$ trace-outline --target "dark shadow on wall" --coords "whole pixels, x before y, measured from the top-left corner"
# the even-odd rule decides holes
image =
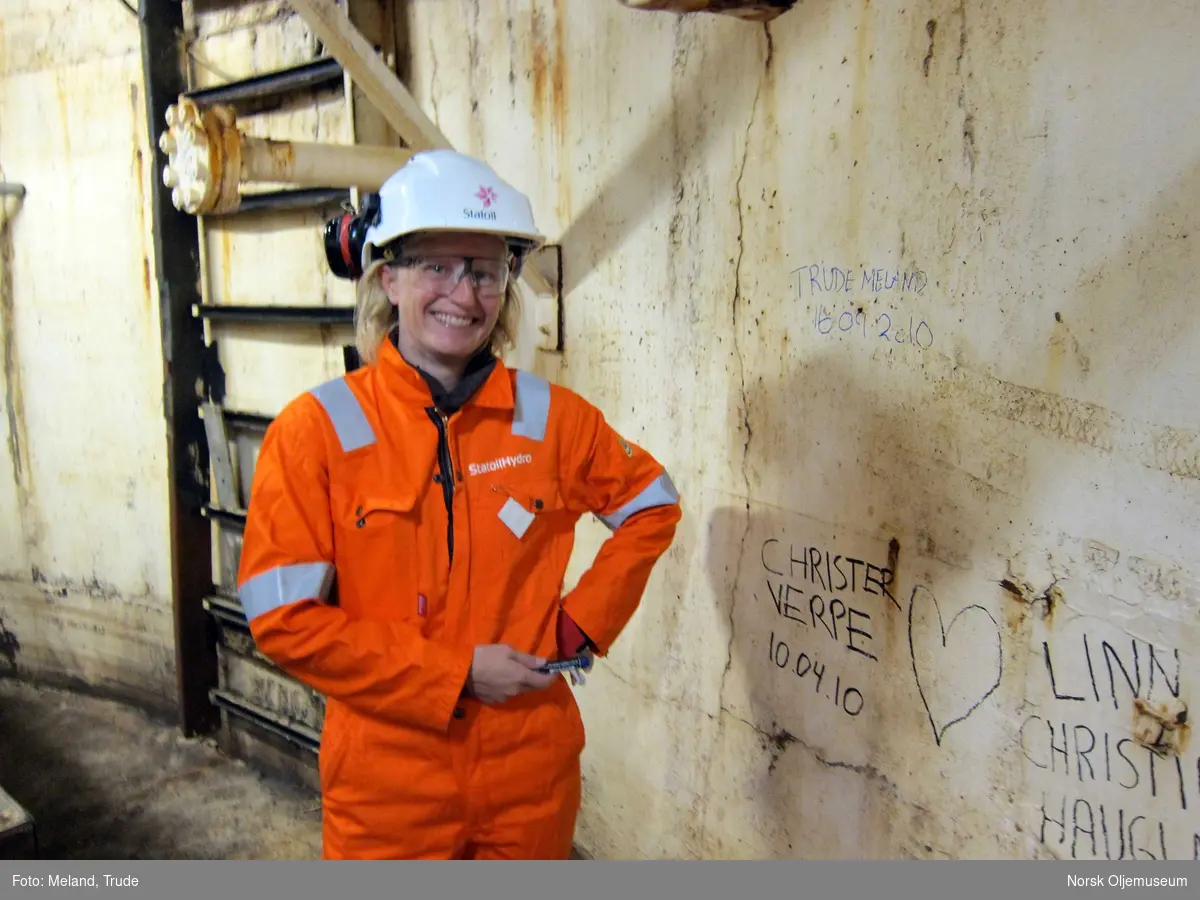
[[[907,404],[886,403],[888,374],[881,359],[879,379],[848,363],[845,348],[833,348],[796,363],[779,378],[747,378],[746,400],[752,430],[746,473],[753,492],[765,502],[718,508],[708,524],[708,574],[721,616],[732,624],[724,705],[756,731],[760,754],[751,765],[734,762],[738,777],[711,786],[709,810],[742,806],[742,795],[721,795],[735,784],[752,796],[742,814],[755,824],[774,858],[850,855],[869,858],[894,855],[929,857],[956,853],[945,845],[946,822],[903,795],[903,786],[935,783],[947,752],[940,746],[980,708],[1021,687],[1019,676],[996,686],[1014,644],[1004,628],[1001,593],[980,597],[956,596],[931,581],[931,568],[963,567],[983,502],[993,504],[993,519],[1015,520],[1020,499],[983,487],[948,462],[930,461],[927,452],[952,456],[956,436],[943,408],[916,393]],[[981,649],[965,670],[955,645],[968,631]],[[912,748],[902,786],[893,761],[900,747]],[[938,614],[947,632],[948,659],[938,649]],[[844,578],[854,576],[858,591],[839,590]],[[801,823],[826,822],[827,828],[801,832]],[[742,728],[727,711],[722,728]],[[914,643],[910,645],[910,602],[913,598]],[[744,398],[736,391],[729,404],[739,410]],[[841,553],[840,570],[827,561]],[[960,608],[979,605],[956,620]],[[985,650],[995,640],[995,656]]]
[[[1048,379],[1055,380],[1056,371],[1069,366],[1079,383],[1098,382],[1108,396],[1122,396],[1125,414],[1135,417],[1145,398],[1156,390],[1155,380],[1178,376],[1179,369],[1164,371],[1162,363],[1187,358],[1191,373],[1200,372],[1186,342],[1196,342],[1200,314],[1200,159],[1162,192],[1140,221],[1131,225],[1128,236],[1117,252],[1107,254],[1097,267],[1082,276],[1077,289],[1065,301],[1057,319],[1046,313]],[[1198,421],[1196,417],[1176,424],[1195,429]],[[1199,448],[1195,430],[1191,435],[1193,453]],[[1189,477],[1200,477],[1195,463]]]
[[[567,296],[618,250],[668,196],[674,197],[677,216],[692,178],[703,177],[704,163],[714,145],[734,141],[734,130],[744,130],[751,114],[755,80],[741,76],[748,67],[762,67],[764,36],[782,27],[801,34],[808,23],[819,22],[831,4],[828,0],[808,0],[768,26],[707,15],[675,17],[670,101],[653,113],[651,129],[618,170],[612,174],[588,204],[578,212],[560,240],[566,260],[564,290]],[[692,199],[698,213],[712,199],[702,193]],[[710,49],[712,34],[719,34],[719,45]],[[617,123],[595,123],[601,129],[614,128]],[[625,16],[631,12],[617,9],[611,14]]]

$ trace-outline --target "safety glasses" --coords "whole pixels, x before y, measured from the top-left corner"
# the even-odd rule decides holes
[[[484,297],[495,297],[503,293],[506,288],[510,273],[508,260],[488,257],[484,258],[439,255],[435,256],[407,256],[399,258],[395,264],[413,271],[420,286],[424,289],[444,294],[452,293],[465,275],[469,275],[477,295]]]

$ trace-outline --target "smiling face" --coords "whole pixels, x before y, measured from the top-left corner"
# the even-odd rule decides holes
[[[460,371],[473,354],[490,338],[503,307],[505,290],[487,290],[484,282],[477,289],[468,273],[448,288],[439,287],[436,273],[448,270],[441,262],[460,263],[463,256],[472,258],[477,273],[487,266],[507,265],[508,251],[503,239],[493,235],[466,233],[447,233],[422,236],[404,245],[402,257],[424,259],[424,266],[385,266],[381,271],[381,283],[391,303],[398,308],[400,352],[409,362],[435,374],[443,370]]]

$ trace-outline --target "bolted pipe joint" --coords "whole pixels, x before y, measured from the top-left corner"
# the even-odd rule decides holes
[[[172,190],[172,203],[178,209],[192,214],[228,212],[237,208],[240,198],[241,141],[233,111],[230,107],[215,106],[202,112],[191,99],[181,96],[176,104],[169,107],[165,115],[167,130],[160,135],[159,147],[169,158],[163,172],[163,184]]]
[[[166,111],[167,130],[160,136],[159,147],[169,158],[163,172],[163,183],[172,190],[172,201],[176,208],[192,214],[221,214],[236,211],[241,203],[240,185],[254,182],[328,188],[353,188],[375,192],[413,153],[405,148],[275,140],[244,135],[237,128],[236,115],[232,107],[216,105],[202,111],[190,98],[182,97]]]

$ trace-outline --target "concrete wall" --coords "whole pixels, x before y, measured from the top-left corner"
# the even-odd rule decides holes
[[[412,88],[457,146],[484,155],[533,196],[541,225],[566,245],[566,357],[542,368],[603,406],[617,427],[661,456],[681,489],[688,515],[629,632],[580,694],[590,732],[580,842],[600,856],[1164,856],[1193,858],[1200,849],[1200,763],[1194,741],[1160,759],[1136,741],[1134,699],[1194,701],[1200,650],[1200,438],[1196,403],[1200,134],[1195,3],[806,2],[765,28],[720,17],[633,12],[612,1],[413,2]],[[605,535],[587,525],[576,573]]]
[[[160,318],[153,276],[150,186],[155,177],[147,144],[138,20],[118,2],[1,0],[0,19],[0,177],[26,186],[27,197],[1,236],[3,269],[0,273],[0,334],[3,352],[0,440],[0,673],[72,679],[152,705],[168,706],[174,703],[174,655],[171,620]]]
[[[1150,728],[1136,701],[1192,703],[1200,668],[1200,437],[1192,388],[1200,374],[1195,325],[1200,158],[1194,3],[835,2],[807,0],[766,28],[721,17],[637,12],[601,0],[412,0],[404,65],[418,100],[458,147],[484,156],[533,198],[541,226],[566,248],[565,354],[519,353],[520,361],[582,392],[670,467],[688,513],[628,633],[579,694],[589,732],[580,844],[599,857],[1194,856],[1200,851],[1200,757],[1187,729]],[[134,199],[156,174],[139,167],[136,30],[117,4],[66,4],[4,16],[0,167],[31,190],[12,232],[13,288],[5,296],[7,422],[24,454],[0,493],[6,536],[0,616],[21,641],[19,660],[56,656],[99,677],[163,685],[170,667],[157,316],[143,285],[145,239]],[[211,302],[350,302],[321,266],[318,214],[206,222],[206,291]],[[343,334],[220,327],[218,339],[232,408],[271,414],[295,393],[340,371]],[[215,81],[312,57],[317,48],[285,3],[201,4],[193,49]],[[72,27],[55,53],[18,49],[18,23],[107,15],[128,39],[87,48]],[[246,124],[271,136],[350,141],[346,109],[330,101]],[[56,83],[72,72],[81,85],[65,96],[75,122],[94,122],[87,141],[55,122]],[[94,205],[62,180],[69,159],[103,172]],[[582,571],[606,533],[587,521],[571,577]],[[42,264],[70,232],[76,265]],[[44,143],[22,139],[16,109]],[[1146,748],[1163,731],[1161,757]]]

